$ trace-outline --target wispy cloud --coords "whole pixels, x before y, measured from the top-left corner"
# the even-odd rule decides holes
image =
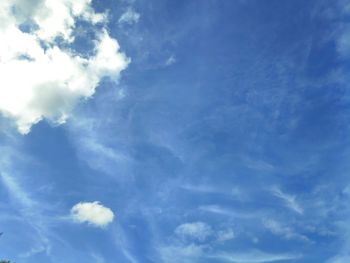
[[[203,245],[190,244],[188,245],[178,245],[162,246],[158,248],[158,252],[160,257],[163,262],[176,263],[180,262],[189,263],[195,262],[201,259],[206,252],[205,252],[208,248],[207,246]]]
[[[131,252],[131,248],[129,240],[122,226],[118,223],[117,223],[112,231],[113,237],[114,242],[117,250],[120,250],[124,257],[127,262],[132,263],[138,263],[140,262],[135,255]]]
[[[305,236],[296,232],[290,227],[282,225],[280,222],[273,220],[269,219],[263,221],[264,226],[274,234],[282,237],[286,239],[292,239],[304,241],[309,242],[311,241]]]
[[[91,253],[91,255],[94,259],[96,263],[104,263],[106,262],[104,258],[100,255],[95,253]]]
[[[82,114],[76,113],[71,122],[69,122],[67,126],[71,140],[76,149],[79,154],[79,158],[84,162],[92,169],[100,171],[108,175],[115,176],[117,170],[120,172],[132,162],[132,158],[122,150],[112,146],[110,138],[106,138],[103,134],[105,132],[104,127],[101,127],[104,122],[104,111],[103,109],[92,114]],[[123,180],[124,178],[123,173],[119,173],[119,177],[114,177]],[[104,101],[105,105],[117,102],[117,101]],[[119,169],[116,169],[117,165]]]
[[[5,152],[3,149],[0,159],[1,168],[0,169],[0,181],[8,192],[10,197],[14,202],[14,208],[18,211],[21,216],[21,222],[27,223],[31,229],[27,231],[32,231],[36,237],[35,241],[27,251],[19,254],[19,257],[28,258],[39,253],[43,253],[50,255],[52,245],[48,237],[51,235],[47,226],[47,222],[46,218],[43,214],[43,210],[45,209],[45,204],[34,199],[18,174],[13,167],[13,162],[15,150],[7,149]],[[31,158],[27,158],[28,161]]]
[[[187,184],[180,186],[182,189],[194,192],[203,193],[221,193],[225,194],[227,193],[223,190],[216,187],[214,187],[207,185],[201,185],[197,184],[197,185],[190,184]]]
[[[212,234],[212,230],[211,226],[203,222],[193,222],[191,223],[185,223],[178,226],[175,230],[176,235],[177,235],[182,238],[188,238],[196,240],[203,241],[208,238]]]
[[[133,24],[138,23],[141,16],[141,15],[132,8],[130,7],[120,16],[119,21],[118,19],[119,24]]]
[[[257,213],[243,212],[238,211],[231,209],[218,205],[201,205],[203,206],[199,206],[199,210],[224,216],[227,216],[239,218],[244,218],[248,219],[249,218],[253,218],[257,217]]]
[[[8,190],[11,194],[21,205],[27,209],[31,209],[34,208],[35,203],[29,196],[27,192],[23,190],[19,183],[13,176],[9,176],[7,173],[3,172],[0,173],[0,179],[1,177],[3,183]]]
[[[262,263],[277,262],[300,259],[303,255],[296,253],[270,253],[258,250],[250,250],[243,252],[226,252],[215,249],[209,245],[204,245],[189,244],[185,245],[179,245],[163,246],[159,248],[160,258],[165,262],[175,263],[176,262],[193,262],[209,260],[215,260],[215,262],[249,263]]]
[[[304,211],[300,204],[297,202],[296,197],[297,196],[290,195],[283,192],[279,189],[275,187],[270,191],[274,194],[273,195],[283,200],[288,208],[299,214],[303,214]]]
[[[228,229],[221,230],[216,233],[217,239],[217,241],[222,242],[228,241],[233,239],[237,236],[236,235],[233,229],[232,228],[228,228]]]
[[[243,253],[220,253],[214,254],[208,257],[218,260],[221,260],[226,262],[239,263],[258,263],[277,262],[291,260],[295,260],[301,257],[301,255],[299,254],[278,254],[268,253],[257,250],[254,250]]]
[[[165,65],[168,66],[175,64],[177,61],[175,56],[173,55],[172,55],[166,60]]]

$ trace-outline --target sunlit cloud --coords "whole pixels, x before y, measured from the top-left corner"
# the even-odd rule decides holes
[[[16,1],[1,1],[0,6],[1,18],[3,22],[0,27],[0,36],[2,40],[0,44],[0,72],[1,76],[0,85],[0,113],[4,116],[14,120],[20,132],[24,134],[28,133],[32,125],[43,119],[47,119],[56,124],[64,123],[74,107],[80,100],[89,98],[94,94],[96,88],[103,77],[109,77],[116,81],[121,71],[127,67],[129,60],[124,54],[120,52],[117,40],[111,37],[104,25],[107,18],[106,13],[96,13],[91,6],[91,0],[72,1],[38,0],[26,1],[18,0]],[[95,27],[96,33],[93,49],[90,54],[84,54],[74,49],[76,24],[78,19],[86,21],[92,26],[99,25]]]
[[[73,206],[71,210],[71,216],[74,221],[80,223],[85,223],[85,222],[98,227],[104,227],[111,223],[112,222],[114,218],[114,214],[112,210],[102,205],[98,202],[82,202]]]

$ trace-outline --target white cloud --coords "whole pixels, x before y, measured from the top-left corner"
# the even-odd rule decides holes
[[[136,12],[136,11],[131,8],[130,7],[127,11],[122,14],[118,21],[120,25],[121,24],[131,24],[138,23],[138,22],[140,18],[140,14]]]
[[[235,234],[233,230],[231,229],[225,229],[227,230],[222,230],[218,231],[217,236],[217,241],[222,242],[228,241],[233,239],[235,238]]]
[[[238,218],[242,218],[247,219],[256,217],[259,215],[258,213],[244,212],[237,211],[224,207],[217,205],[203,205],[205,206],[200,206],[198,209],[202,211],[203,211],[220,215],[228,217]]]
[[[175,63],[177,62],[175,61],[177,61],[175,56],[173,55],[172,55],[166,60],[165,65],[168,66],[169,66]]]
[[[253,250],[241,252],[232,252],[216,251],[212,246],[204,245],[200,245],[191,244],[187,245],[180,245],[164,246],[158,247],[158,251],[162,262],[174,263],[181,262],[187,263],[198,262],[216,262],[239,263],[261,263],[278,262],[294,260],[301,258],[302,256],[301,254],[291,253],[270,253],[258,250]]]
[[[0,180],[1,178],[3,184],[17,201],[22,205],[28,209],[33,207],[35,203],[30,197],[27,193],[27,192],[23,190],[18,181],[12,176],[11,176],[4,172],[0,172]]]
[[[175,230],[175,233],[179,236],[183,238],[189,238],[194,239],[199,241],[203,241],[207,239],[212,233],[212,227],[207,224],[203,222],[195,222],[191,223],[187,223],[179,225]]]
[[[32,125],[43,119],[47,119],[57,124],[65,122],[74,106],[81,100],[92,96],[102,77],[109,77],[116,81],[121,71],[127,67],[129,60],[124,54],[120,53],[117,40],[112,38],[105,28],[104,23],[108,17],[104,14],[95,13],[91,6],[91,0],[18,0],[14,1],[6,0],[0,3],[0,93],[0,113],[4,116],[14,120],[20,132],[24,134],[28,133]],[[92,55],[87,57],[72,49],[75,33],[75,23],[78,18],[86,21],[92,26],[98,23],[102,23],[102,29],[96,34],[95,45]],[[23,25],[30,26],[29,30],[24,31],[20,30]],[[61,38],[61,45],[57,45],[57,38]]]
[[[169,246],[163,246],[158,248],[161,260],[161,262],[173,263],[184,262],[182,263],[187,263],[198,262],[198,259],[203,257],[203,255],[205,255],[207,247],[203,245],[200,245],[190,244],[186,246],[177,245]]]
[[[67,125],[72,137],[74,138],[73,142],[77,148],[79,158],[86,162],[88,166],[95,170],[101,171],[111,176],[114,176],[116,171],[116,166],[118,166],[118,171],[124,171],[131,161],[132,161],[130,157],[117,147],[113,147],[108,139],[108,136],[100,136],[105,134],[105,128],[100,122],[106,122],[105,115],[106,107],[102,111],[96,111],[92,113],[89,111],[85,111],[77,113],[72,117],[72,121]],[[104,106],[111,103],[103,98]],[[118,179],[124,180],[126,178],[118,175]],[[112,97],[112,94],[107,94],[111,97]],[[98,103],[101,98],[98,99]],[[132,177],[128,177],[129,180]]]
[[[285,202],[286,206],[295,212],[299,214],[303,214],[304,210],[303,209],[297,201],[295,196],[284,193],[279,189],[278,188],[274,188],[273,190],[272,188],[272,193],[277,197],[281,199]]]
[[[83,202],[77,204],[72,207],[71,212],[71,217],[72,217],[74,221],[81,223],[87,222],[87,223],[100,227],[104,227],[111,223],[112,222],[114,218],[114,214],[112,210],[100,204],[100,203],[96,201],[94,202],[87,202],[83,203]]]
[[[33,237],[33,241],[27,251],[24,252],[20,252],[19,257],[29,257],[38,253],[46,252],[45,253],[50,255],[51,247],[51,243],[48,237],[49,235],[56,238],[54,234],[49,232],[48,223],[48,218],[45,217],[43,211],[51,209],[55,206],[51,203],[49,207],[43,200],[34,199],[32,191],[33,187],[28,186],[28,181],[25,180],[18,168],[24,164],[28,164],[31,159],[31,157],[25,154],[19,149],[12,147],[1,146],[0,149],[1,154],[0,159],[0,183],[7,191],[9,195],[12,209],[17,213],[19,218],[10,216],[12,220],[19,220],[28,223],[29,228],[26,230]],[[1,219],[5,219],[7,215],[5,211],[1,214]],[[11,140],[12,146],[15,146],[18,142]]]
[[[281,236],[286,239],[293,239],[305,241],[310,241],[307,237],[296,232],[290,227],[282,225],[282,224],[274,220],[270,219],[269,220],[265,220],[264,223],[265,228],[266,228],[271,231],[274,235]]]
[[[339,255],[337,256],[332,258],[327,261],[327,263],[341,263],[350,262],[350,256],[348,255]]]
[[[254,250],[243,253],[228,253],[220,252],[216,254],[209,256],[210,258],[214,258],[221,261],[236,263],[258,263],[277,262],[291,260],[296,259],[301,257],[301,255],[297,254],[272,254],[257,250]]]

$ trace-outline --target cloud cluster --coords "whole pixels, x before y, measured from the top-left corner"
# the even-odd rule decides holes
[[[82,223],[86,222],[95,226],[101,227],[105,227],[106,226],[113,221],[114,217],[114,214],[112,210],[100,204],[100,203],[96,201],[94,202],[82,202],[77,204],[72,207],[71,211],[71,215],[72,219],[76,222]]]
[[[91,0],[5,0],[0,2],[0,104],[0,113],[4,116],[14,120],[20,132],[24,134],[28,133],[32,125],[43,119],[47,119],[58,124],[65,122],[74,106],[81,100],[92,96],[102,77],[109,77],[116,81],[120,72],[127,67],[129,60],[124,54],[120,52],[117,40],[111,37],[107,31],[105,25],[108,17],[103,13],[95,13],[91,5]],[[97,31],[93,49],[87,56],[78,52],[72,48],[75,40],[77,21],[84,21]]]

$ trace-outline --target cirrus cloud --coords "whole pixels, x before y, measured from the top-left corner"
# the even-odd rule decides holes
[[[119,24],[131,24],[138,23],[139,20],[141,15],[131,8],[130,7],[127,11],[122,14],[118,21]]]

